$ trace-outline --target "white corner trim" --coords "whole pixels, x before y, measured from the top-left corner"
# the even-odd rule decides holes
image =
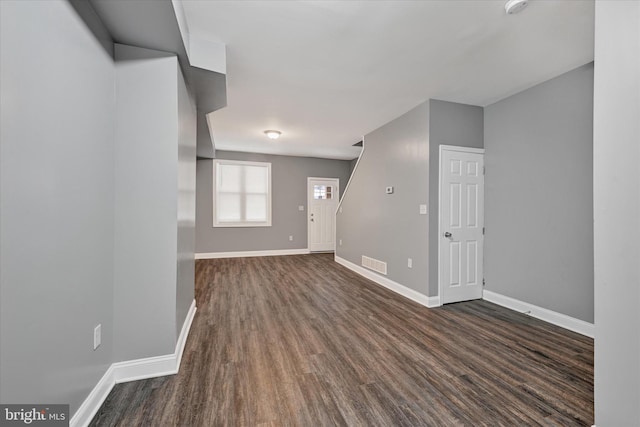
[[[544,308],[525,302],[487,290],[483,290],[483,299],[518,312],[527,312],[531,316],[555,325],[589,337],[594,339],[594,324],[587,322]]]
[[[179,370],[180,366],[182,357],[191,326],[197,310],[196,303],[195,299],[194,299],[185,318],[180,334],[176,343],[175,356],[176,354],[176,374]]]
[[[185,345],[196,310],[195,300],[193,300],[182,327],[180,335],[177,341],[174,353],[166,355],[113,363],[108,369],[70,420],[70,427],[84,427],[88,426],[114,386],[119,383],[176,374],[179,370],[181,360]]]
[[[428,298],[427,303],[427,307],[430,308],[440,307],[442,305],[440,301],[440,297],[439,296],[435,296],[433,297],[426,297]]]
[[[195,253],[195,260],[202,259],[232,258],[245,257],[253,257],[274,256],[297,255],[302,255],[311,253],[308,249],[286,249],[282,250],[275,250],[253,251],[218,252],[204,253]]]
[[[70,427],[83,427],[88,426],[114,386],[115,382],[113,372],[113,365],[111,365],[75,413],[70,421]]]
[[[335,260],[337,263],[376,283],[424,306],[431,308],[440,306],[439,297],[428,297],[416,291],[398,283],[380,275],[363,267],[359,266],[336,255]]]
[[[475,153],[482,154],[486,153],[484,148],[477,148],[462,146],[458,146],[442,144],[438,146],[440,152],[444,150],[449,151],[453,151],[469,153]]]
[[[112,366],[114,369],[114,378],[116,384],[127,382],[176,374],[179,370],[182,355],[188,334],[196,311],[195,300],[193,300],[182,327],[180,335],[177,341],[174,353],[161,356],[152,357],[114,363]]]
[[[175,354],[167,354],[167,355],[144,358],[114,363],[112,366],[115,384],[151,378],[168,375],[172,375],[177,373],[176,364],[177,359]]]
[[[336,214],[338,213],[347,192],[349,188],[356,171],[357,170],[364,153],[365,149],[364,136],[362,138],[363,144],[362,148],[356,162],[345,187],[343,191],[342,192],[342,196],[339,200],[338,206],[337,206],[336,210]]]

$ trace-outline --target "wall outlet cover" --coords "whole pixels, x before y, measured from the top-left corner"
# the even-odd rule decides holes
[[[299,205],[298,208],[299,211],[304,211],[304,205]]]
[[[425,204],[420,204],[419,207],[419,213],[422,215],[426,215],[427,213],[427,205]]]

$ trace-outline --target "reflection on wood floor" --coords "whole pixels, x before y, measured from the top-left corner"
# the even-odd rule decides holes
[[[526,425],[589,426],[593,424],[593,340],[484,301],[475,301],[428,309],[375,284],[333,262],[333,254],[202,260],[196,262],[196,298],[198,307],[178,375],[116,385],[91,425],[96,426],[323,426],[377,426]]]

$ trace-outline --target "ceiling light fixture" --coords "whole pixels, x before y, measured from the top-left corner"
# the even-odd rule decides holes
[[[274,140],[279,138],[281,136],[281,132],[277,130],[267,130],[263,132],[265,133],[265,135],[270,139]]]
[[[508,0],[505,5],[505,11],[508,15],[515,14],[520,12],[527,7],[529,0]]]

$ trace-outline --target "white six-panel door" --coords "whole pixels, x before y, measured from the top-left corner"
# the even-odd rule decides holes
[[[326,178],[308,178],[308,249],[311,251],[335,251],[335,217],[339,199],[339,180]]]
[[[483,282],[483,242],[484,212],[484,150],[461,147],[441,146],[440,153],[440,208],[439,231],[439,285],[442,304],[482,298]]]

